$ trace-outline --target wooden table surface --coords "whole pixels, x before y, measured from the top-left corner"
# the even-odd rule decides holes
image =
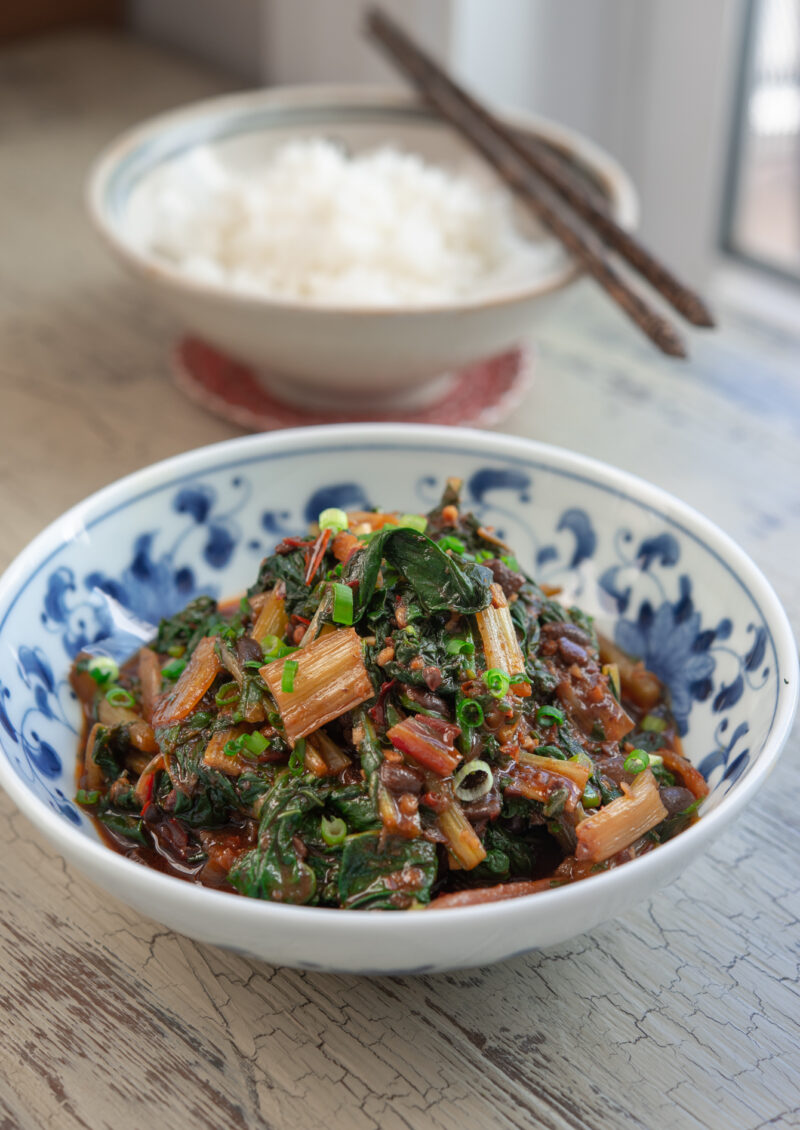
[[[800,751],[796,731],[777,773],[733,828],[676,883],[630,914],[566,945],[483,970],[410,979],[366,980],[274,969],[180,937],[102,895],[51,851],[4,796],[0,801],[3,866],[0,876],[0,1129],[169,1127],[370,1130],[546,1127],[555,1130],[601,1130],[606,1127],[753,1129],[799,1125],[800,996],[798,992]],[[167,357],[177,327],[118,271],[89,228],[81,202],[85,171],[96,150],[120,129],[156,111],[227,88],[225,80],[202,68],[114,35],[79,35],[7,47],[0,53],[0,496],[0,556],[4,565],[42,526],[89,492],[156,459],[237,433],[183,399],[170,382]],[[769,575],[797,628],[800,611],[800,339],[725,315],[721,332],[694,339],[691,364],[659,360],[587,283],[570,294],[540,339],[536,384],[507,429],[574,448],[638,472],[696,505],[735,537]]]

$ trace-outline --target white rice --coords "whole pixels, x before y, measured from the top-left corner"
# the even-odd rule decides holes
[[[515,228],[509,193],[424,162],[418,155],[386,147],[350,157],[331,140],[312,139],[293,141],[276,150],[270,160],[251,170],[232,168],[204,149],[162,167],[148,180],[146,197],[138,201],[134,222],[148,249],[194,279],[224,284],[242,292],[340,306],[387,306],[447,303],[491,294],[521,281],[530,281],[557,263],[561,251],[551,240],[525,240]]]

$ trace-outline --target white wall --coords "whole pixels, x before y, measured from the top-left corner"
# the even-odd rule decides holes
[[[242,78],[243,82],[258,83],[263,73],[261,30],[263,19],[263,0],[127,0],[127,22],[137,33],[167,45],[184,50],[197,57],[212,63]]]
[[[364,12],[369,5],[368,0],[263,0],[262,56],[264,80],[271,84],[307,82],[399,82],[397,75],[383,60],[379,52],[367,42],[361,31]],[[449,36],[451,0],[382,0],[381,6],[411,29],[429,49],[439,52],[446,49]]]

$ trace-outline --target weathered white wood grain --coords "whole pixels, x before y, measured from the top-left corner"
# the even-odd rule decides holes
[[[798,896],[800,755],[796,736],[767,789],[711,853],[648,905],[566,946],[489,969],[427,978],[368,980],[277,970],[183,939],[101,895],[54,854],[4,796],[0,800],[0,1130],[138,1130],[142,1127],[404,1130],[667,1128],[737,1130],[800,1126],[798,1079],[800,1071],[800,900]],[[80,35],[6,48],[0,55],[0,501],[0,560],[5,564],[42,525],[93,489],[157,458],[236,433],[184,400],[170,384],[166,359],[175,327],[119,273],[93,237],[81,209],[81,181],[94,152],[117,131],[148,113],[224,89],[224,81],[195,66],[113,36]],[[772,580],[796,625],[800,622],[800,341],[739,322],[694,342],[694,361],[685,367],[657,358],[589,286],[580,286],[541,337],[536,386],[508,430],[580,449],[643,474],[710,514],[748,549]]]

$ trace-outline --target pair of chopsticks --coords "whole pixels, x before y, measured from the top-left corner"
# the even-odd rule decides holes
[[[657,312],[628,283],[608,259],[609,249],[627,262],[691,324],[702,327],[714,326],[712,315],[702,299],[682,283],[642,245],[616,223],[595,195],[589,192],[545,143],[513,131],[456,83],[398,25],[379,9],[370,9],[366,21],[367,30],[430,105],[462,135],[474,145],[515,192],[661,351],[673,357],[687,357],[685,342],[672,323]]]

